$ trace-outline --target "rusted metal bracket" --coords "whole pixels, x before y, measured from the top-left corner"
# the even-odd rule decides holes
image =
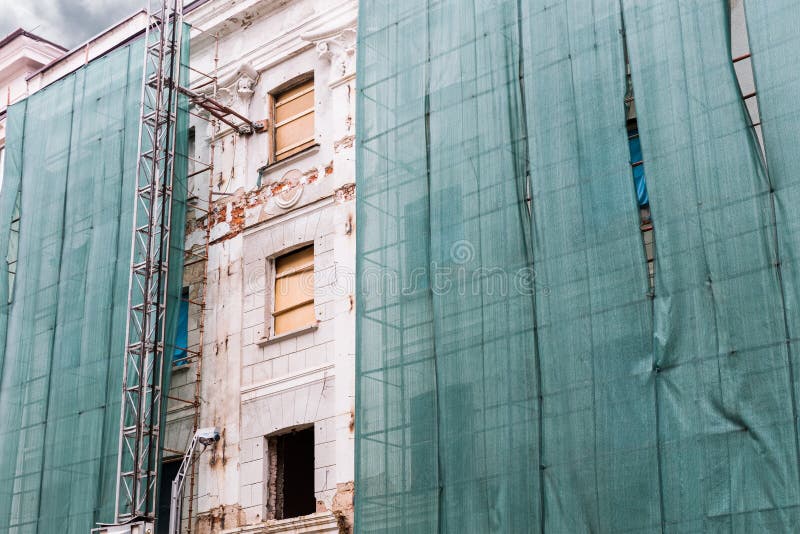
[[[216,118],[229,126],[241,134],[250,134],[264,130],[266,127],[264,121],[253,121],[238,112],[216,100],[190,89],[178,85],[177,90],[181,93],[189,97],[191,103],[203,108]],[[232,118],[232,117],[242,122],[237,124]]]

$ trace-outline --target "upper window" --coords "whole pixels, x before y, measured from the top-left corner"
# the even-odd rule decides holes
[[[188,361],[188,324],[190,295],[188,286],[182,289],[179,310],[177,328],[173,358],[173,365],[185,365]]]
[[[287,158],[315,144],[314,113],[314,80],[311,78],[286,90],[273,95],[274,108],[273,113],[273,161],[277,162]]]
[[[312,244],[279,257],[275,259],[275,275],[273,315],[274,321],[273,331],[275,336],[296,330],[316,324],[316,318],[314,308],[314,248]]]

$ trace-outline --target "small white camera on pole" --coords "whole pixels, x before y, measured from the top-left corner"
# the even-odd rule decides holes
[[[188,447],[176,476],[172,482],[169,524],[169,534],[179,534],[180,530],[184,482],[188,471],[194,462],[195,458],[195,451],[198,443],[204,447],[200,452],[201,455],[209,445],[215,444],[220,438],[220,434],[219,429],[212,427],[198,429]]]

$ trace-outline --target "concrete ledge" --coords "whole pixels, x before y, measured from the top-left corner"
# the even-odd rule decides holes
[[[297,329],[274,336],[262,338],[256,342],[259,347],[263,347],[275,343],[294,337],[314,331],[319,327],[319,321],[317,321],[310,325]]]
[[[294,518],[281,520],[273,520],[258,524],[249,526],[240,527],[233,529],[221,531],[221,534],[268,534],[281,533],[304,534],[338,534],[339,531],[335,517],[331,512],[322,512]]]
[[[242,396],[241,401],[244,403],[260,397],[268,396],[284,392],[316,382],[320,382],[335,376],[334,363],[327,363],[320,366],[305,369],[299,372],[262,382],[242,387],[240,391]]]

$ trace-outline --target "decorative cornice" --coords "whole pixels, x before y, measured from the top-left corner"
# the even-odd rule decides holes
[[[351,0],[345,0],[320,13],[314,15],[272,37],[266,42],[258,42],[254,48],[239,55],[236,62],[220,65],[217,73],[220,77],[225,78],[232,75],[242,62],[249,63],[260,73],[292,57],[311,49],[314,45],[301,38],[301,35],[319,33],[323,30],[331,27],[331,22],[344,18],[352,19],[357,9],[356,3]],[[244,6],[262,5],[275,6],[274,2],[245,2],[234,11],[234,7],[227,7],[226,20],[214,20],[210,27],[203,27],[203,19],[194,18],[195,12],[192,12],[188,18],[190,23],[203,30],[193,30],[192,37],[193,62],[207,56],[209,58],[213,56],[213,34],[227,21],[241,16]],[[222,1],[211,1],[197,10],[208,9],[210,13],[220,13]],[[192,85],[205,81],[200,74],[192,81]],[[269,17],[274,10],[259,13],[259,18]],[[220,39],[225,39],[226,34],[220,33]]]
[[[329,39],[333,39],[339,36],[344,31],[352,29],[354,32],[357,25],[357,15],[354,13],[347,12],[334,19],[328,24],[314,31],[303,34],[302,37],[305,40],[315,42]]]

